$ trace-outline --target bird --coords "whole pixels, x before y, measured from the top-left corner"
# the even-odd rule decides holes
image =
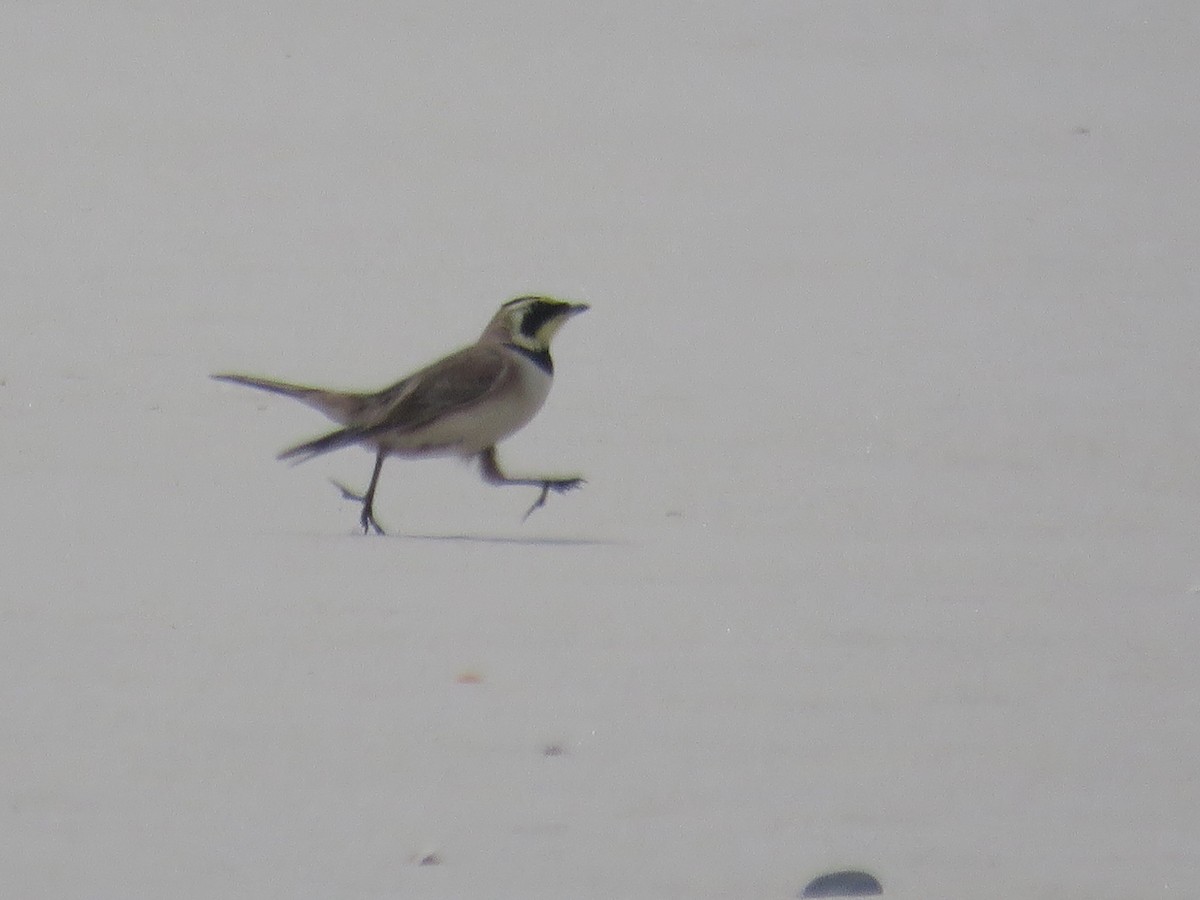
[[[367,490],[360,494],[335,481],[344,498],[361,504],[359,523],[364,533],[386,534],[374,514],[374,498],[386,457],[417,458],[449,456],[478,461],[482,477],[487,484],[539,487],[541,491],[524,518],[545,504],[549,492],[564,493],[582,486],[584,478],[555,476],[509,477],[499,466],[496,445],[528,424],[544,404],[552,384],[554,368],[550,352],[551,340],[568,319],[589,309],[589,305],[545,296],[521,296],[503,303],[487,325],[477,342],[450,354],[376,392],[361,393],[326,389],[236,373],[214,373],[212,378],[293,398],[319,411],[343,427],[281,451],[276,458],[298,463],[354,444],[375,451],[374,467]]]

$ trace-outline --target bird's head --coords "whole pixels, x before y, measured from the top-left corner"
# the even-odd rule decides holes
[[[502,305],[483,333],[482,339],[514,344],[525,349],[539,353],[548,351],[551,340],[558,330],[570,317],[589,309],[587,304],[571,302],[543,296],[526,296],[511,300]]]

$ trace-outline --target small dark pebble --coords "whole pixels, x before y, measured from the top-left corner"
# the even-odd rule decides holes
[[[442,861],[440,856],[435,852],[423,855],[419,858],[418,863],[419,866],[423,866],[440,865]]]
[[[544,756],[553,757],[562,756],[566,755],[566,749],[562,744],[552,743],[544,746],[542,751]]]
[[[854,870],[848,870],[824,874],[812,880],[806,887],[800,897],[807,898],[872,896],[882,894],[882,886],[876,878],[868,873]]]

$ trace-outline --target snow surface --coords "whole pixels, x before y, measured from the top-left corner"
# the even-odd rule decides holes
[[[0,7],[4,264],[0,313],[0,697],[0,891],[19,898],[788,898],[829,869],[865,868],[896,898],[1200,897],[1199,337],[1200,333],[1200,15],[1193,0],[1010,2],[235,3],[202,3],[11,2]],[[492,489],[455,462],[388,463],[376,510],[397,536],[365,539],[327,478],[365,485],[371,457],[351,450],[289,469],[272,454],[327,427],[311,409],[206,379],[228,369],[331,385],[377,387],[475,337],[501,300],[532,291],[593,303],[556,341],[559,376],[546,410],[502,451],[512,471],[584,473],[590,484],[520,522],[534,491]]]

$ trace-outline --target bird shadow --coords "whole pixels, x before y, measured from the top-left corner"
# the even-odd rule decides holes
[[[549,537],[476,534],[463,533],[453,534],[398,532],[385,535],[395,539],[433,542],[456,543],[475,543],[500,545],[551,546],[620,546],[630,543],[626,541],[597,538]]]
[[[337,533],[329,532],[317,533],[306,531],[293,531],[283,532],[294,537],[327,542],[360,541],[365,545],[381,542],[401,542],[406,541],[454,544],[483,544],[516,546],[575,547],[608,547],[633,546],[634,541],[617,539],[573,537],[521,536],[493,534],[453,533],[430,533],[389,531],[384,534],[363,534],[358,528],[352,531]]]

